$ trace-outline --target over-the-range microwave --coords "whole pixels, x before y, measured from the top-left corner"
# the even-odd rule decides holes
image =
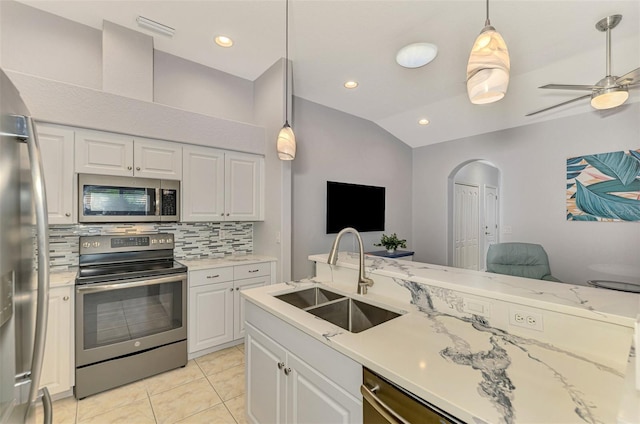
[[[128,222],[166,222],[179,221],[180,189],[180,181],[131,177],[85,174],[78,174],[78,188],[79,222],[87,223]]]

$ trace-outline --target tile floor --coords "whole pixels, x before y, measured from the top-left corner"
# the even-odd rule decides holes
[[[191,360],[186,367],[171,371],[115,389],[88,397],[78,402],[73,396],[53,402],[53,424],[76,424],[95,423],[99,424],[126,423],[145,424],[196,423],[245,424],[244,345],[238,345]]]

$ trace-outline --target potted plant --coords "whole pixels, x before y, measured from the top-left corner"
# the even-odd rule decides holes
[[[373,245],[376,246],[384,246],[388,253],[394,253],[398,247],[406,248],[406,239],[399,239],[394,232],[393,234],[388,236],[383,233],[380,243]]]

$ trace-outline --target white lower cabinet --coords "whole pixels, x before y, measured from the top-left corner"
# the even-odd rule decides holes
[[[273,317],[259,316],[266,313],[253,304],[248,303],[247,307],[249,316],[246,325],[245,350],[246,360],[246,411],[249,422],[258,424],[285,423],[342,423],[346,424],[362,422],[362,400],[358,391],[362,377],[361,365],[282,321],[275,326],[271,326],[269,321],[278,318]],[[254,323],[267,331],[274,330],[272,338],[254,326]]]
[[[191,354],[218,346],[244,337],[244,310],[240,292],[245,289],[267,285],[271,283],[271,262],[189,271],[188,326],[188,352]]]
[[[234,293],[233,282],[224,282],[189,288],[188,353],[195,352],[228,342],[233,340],[233,297]]]
[[[48,319],[46,342],[40,383],[40,387],[47,387],[52,396],[70,391],[74,384],[73,313],[73,285],[50,288]]]

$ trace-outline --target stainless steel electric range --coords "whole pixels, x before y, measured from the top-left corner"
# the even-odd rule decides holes
[[[79,274],[76,281],[75,302],[76,341],[75,358],[76,366],[75,395],[78,399],[172,369],[185,366],[187,362],[187,268],[174,260],[174,234],[162,233],[158,234],[116,236],[80,236]]]

